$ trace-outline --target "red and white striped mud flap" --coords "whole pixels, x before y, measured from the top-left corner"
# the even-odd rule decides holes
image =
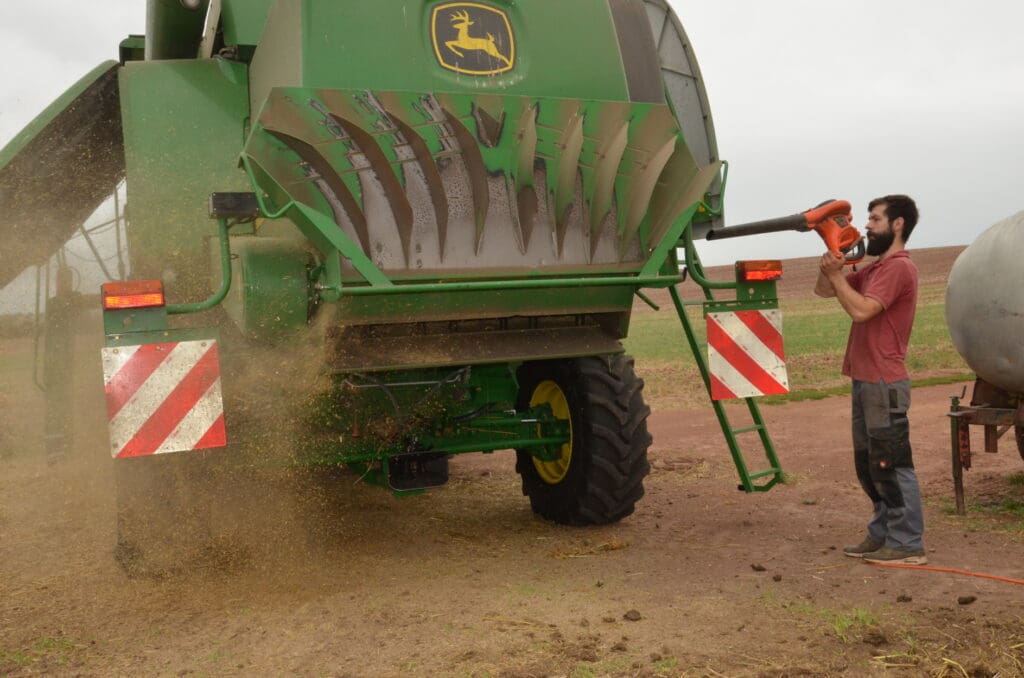
[[[217,341],[211,339],[202,340],[144,344],[102,348],[102,357],[112,457],[124,458],[225,446],[226,442]]]
[[[776,309],[726,312],[712,312],[707,314],[708,359],[712,400],[720,400],[789,393],[781,327],[782,323],[781,311]]]

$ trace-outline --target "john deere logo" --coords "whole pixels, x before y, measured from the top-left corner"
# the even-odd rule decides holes
[[[483,4],[466,2],[451,2],[438,5],[434,8],[431,21],[432,40],[436,56],[442,67],[460,73],[474,75],[493,75],[511,70],[515,62],[515,49],[513,33],[507,14],[503,10]]]

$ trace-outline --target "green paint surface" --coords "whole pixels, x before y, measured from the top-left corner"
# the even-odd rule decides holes
[[[247,190],[246,176],[237,169],[237,158],[248,113],[246,66],[214,60],[183,60],[175,61],[129,63],[121,70],[120,81],[127,174],[127,189],[133,272],[137,278],[163,277],[170,302],[190,301],[207,296],[209,285],[208,238],[216,235],[217,224],[208,215],[208,199],[212,192]]]

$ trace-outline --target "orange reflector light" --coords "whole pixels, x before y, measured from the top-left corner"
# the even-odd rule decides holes
[[[758,282],[779,280],[782,276],[782,265],[781,260],[757,260],[753,261],[742,261],[736,262],[736,279],[740,282]]]
[[[103,308],[109,310],[160,307],[165,305],[165,299],[161,280],[143,280],[141,281],[111,282],[102,285]]]

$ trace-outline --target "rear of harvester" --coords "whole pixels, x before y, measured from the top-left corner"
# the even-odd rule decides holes
[[[160,459],[232,454],[236,440],[256,440],[262,421],[250,411],[288,410],[304,422],[292,444],[299,461],[346,467],[399,493],[445,484],[451,455],[514,449],[523,490],[535,512],[556,523],[608,524],[631,514],[643,493],[649,438],[642,384],[620,342],[627,334],[633,297],[643,288],[669,287],[680,281],[676,250],[683,238],[703,235],[719,216],[720,168],[703,85],[681,26],[664,0],[373,0],[148,0],[147,35],[123,41],[120,62],[101,65],[46,112],[0,155],[0,189],[27,203],[14,210],[14,241],[28,238],[45,203],[55,248],[120,181],[127,201],[121,271],[109,271],[102,295],[105,342],[102,352],[111,452],[120,475],[152,475]],[[121,494],[118,518],[122,551],[138,551],[159,523],[148,512],[156,490]],[[256,354],[260,360],[317,367],[285,373],[288,389],[235,384]],[[55,175],[67,155],[88,159],[87,170]],[[29,262],[7,260],[4,285]]]

